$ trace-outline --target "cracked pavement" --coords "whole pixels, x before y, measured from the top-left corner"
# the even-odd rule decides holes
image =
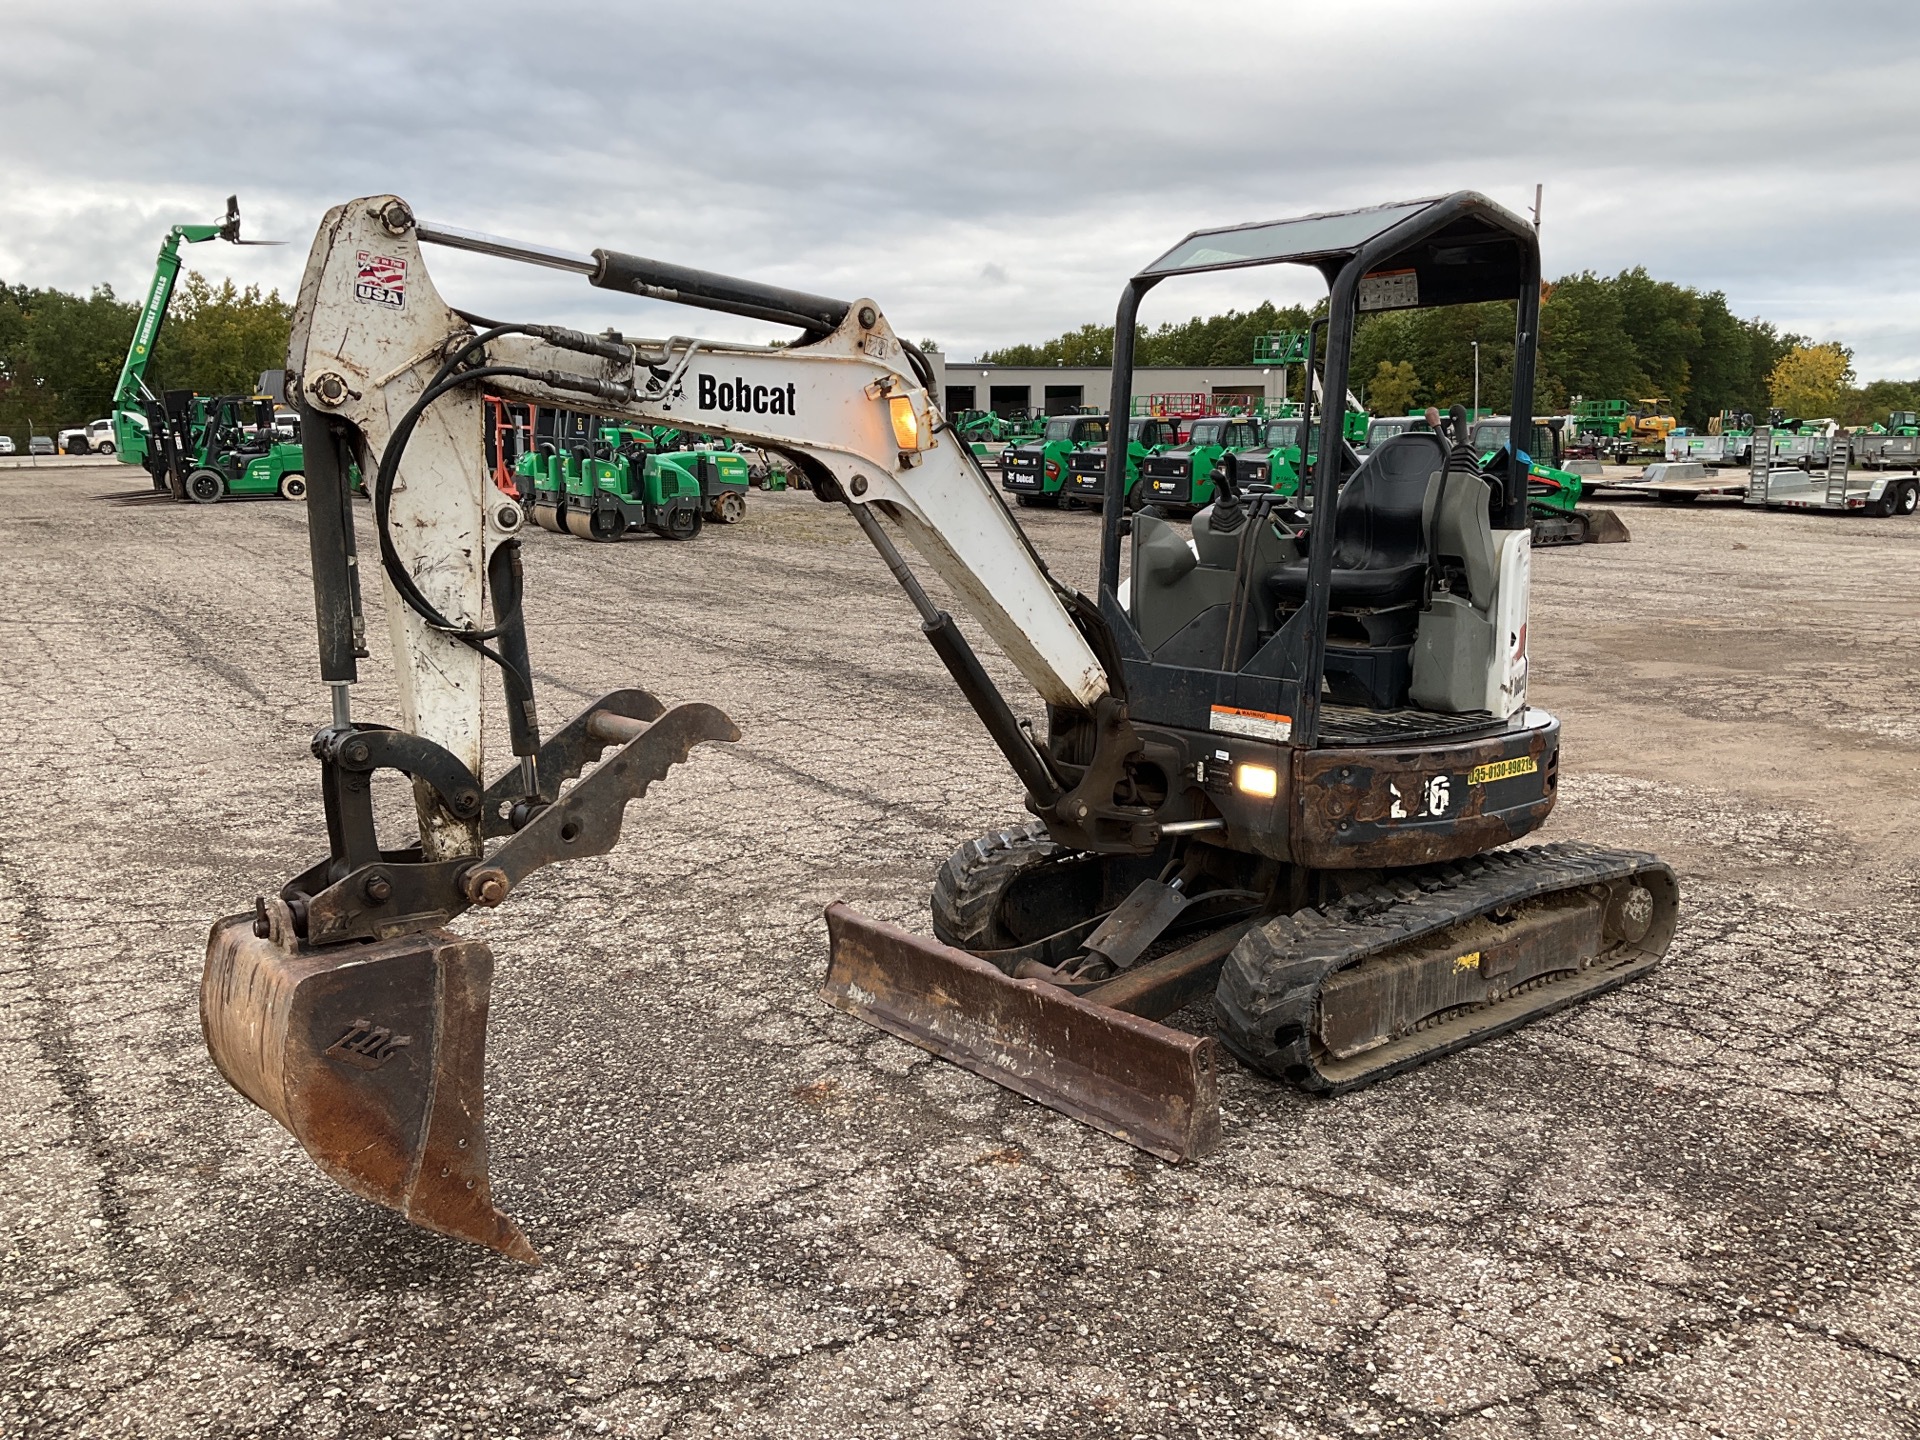
[[[273,1122],[225,1086],[202,1049],[195,992],[207,929],[325,849],[310,733],[326,716],[315,668],[304,512],[293,505],[128,503],[138,472],[52,467],[0,475],[5,566],[0,972],[0,1435],[885,1437],[1066,1436],[1912,1436],[1920,1433],[1920,1298],[1915,1283],[1920,783],[1920,522],[1623,506],[1634,544],[1543,552],[1534,559],[1534,698],[1565,721],[1562,802],[1545,834],[1656,850],[1682,875],[1682,924],[1665,967],[1616,995],[1332,1103],[1296,1096],[1226,1064],[1222,1151],[1174,1169],[829,1011],[814,995],[827,955],[821,908],[835,898],[924,932],[930,877],[955,843],[1023,816],[1015,783],[921,639],[909,608],[846,517],[800,494],[753,497],[747,522],[685,544],[528,538],[531,638],[548,726],[623,684],[721,705],[746,738],[701,750],[633,808],[614,854],[537,874],[500,910],[458,922],[497,951],[487,1095],[495,1196],[547,1257],[537,1270],[421,1232],[332,1186]],[[1091,579],[1096,525],[1087,514],[1018,513],[1066,579]],[[393,718],[384,622],[373,612],[357,715]],[[396,785],[381,813],[404,834],[408,805]]]

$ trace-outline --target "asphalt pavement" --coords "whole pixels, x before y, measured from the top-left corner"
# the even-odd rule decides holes
[[[501,910],[459,922],[497,953],[487,1104],[495,1196],[546,1256],[537,1269],[422,1232],[339,1189],[212,1068],[200,1038],[196,991],[207,929],[325,852],[311,733],[322,721],[303,508],[273,500],[190,507],[143,497],[124,469],[43,466],[0,474],[0,805],[0,1435],[877,1437],[1049,1436],[1886,1437],[1920,1435],[1920,1210],[1916,1206],[1920,895],[1920,521],[1771,515],[1725,506],[1623,508],[1635,541],[1535,556],[1533,698],[1565,721],[1562,802],[1545,834],[1656,850],[1682,873],[1682,924],[1665,967],[1617,994],[1352,1097],[1314,1101],[1227,1066],[1222,1151],[1173,1168],[829,1011],[817,998],[832,899],[925,932],[929,879],[956,843],[1023,817],[1018,788],[924,642],[910,609],[846,516],[804,494],[753,495],[748,520],[687,544],[528,539],[531,639],[548,723],[625,684],[725,708],[745,738],[702,750],[633,808],[614,854],[536,875]],[[1097,527],[1086,513],[1017,512],[1063,576],[1090,579]],[[385,626],[375,613],[357,713],[393,718]],[[407,806],[396,786],[381,812],[402,832]]]

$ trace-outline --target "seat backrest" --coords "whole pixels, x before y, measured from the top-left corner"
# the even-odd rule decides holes
[[[1451,470],[1442,476],[1432,510],[1431,524],[1433,560],[1438,569],[1464,572],[1469,601],[1483,613],[1491,609],[1498,575],[1497,552],[1490,520],[1490,482],[1478,474]]]
[[[1335,513],[1334,566],[1341,569],[1387,569],[1418,563],[1426,558],[1425,508],[1429,487],[1446,462],[1446,443],[1436,434],[1410,431],[1389,438],[1376,447],[1339,493]]]

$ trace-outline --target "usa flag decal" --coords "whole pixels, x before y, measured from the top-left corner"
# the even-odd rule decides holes
[[[406,266],[405,260],[364,252],[357,252],[357,278],[354,289],[355,298],[362,302],[398,310],[405,306]]]

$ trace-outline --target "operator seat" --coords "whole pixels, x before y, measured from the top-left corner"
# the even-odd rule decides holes
[[[1328,629],[1324,675],[1334,702],[1390,710],[1405,705],[1411,676],[1411,650],[1429,583],[1427,524],[1432,494],[1449,454],[1443,437],[1430,432],[1407,431],[1381,442],[1340,491],[1334,509],[1334,556],[1329,578]],[[1270,569],[1261,582],[1270,605],[1282,617],[1306,604],[1311,563],[1305,558]]]
[[[1427,569],[1425,518],[1428,491],[1445,464],[1448,452],[1441,436],[1411,430],[1390,438],[1377,447],[1340,491],[1336,504],[1333,567],[1330,573],[1329,610],[1361,613],[1419,606],[1424,595]],[[1310,564],[1304,559],[1274,569],[1263,579],[1269,597],[1278,608],[1290,610],[1305,604]]]

